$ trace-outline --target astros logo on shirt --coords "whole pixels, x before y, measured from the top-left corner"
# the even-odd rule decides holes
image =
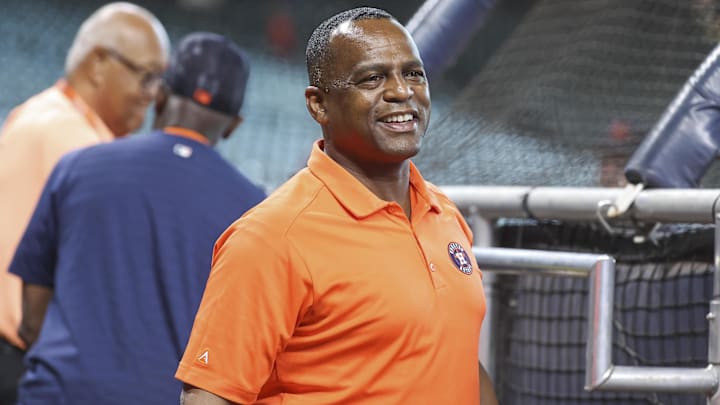
[[[472,263],[469,256],[464,249],[460,244],[455,242],[451,242],[448,246],[448,252],[451,259],[458,270],[467,275],[473,274]]]

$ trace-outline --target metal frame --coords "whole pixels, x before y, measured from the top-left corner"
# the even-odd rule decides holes
[[[605,201],[615,201],[625,193],[625,188],[581,188],[559,187],[489,186],[442,186],[442,190],[460,209],[473,207],[482,216],[488,219],[501,218],[528,218],[574,220],[593,220],[597,218],[598,203]],[[720,194],[719,189],[653,189],[640,192],[635,199],[633,205],[621,218],[631,218],[643,221],[682,223],[713,223],[716,203]]]
[[[720,405],[720,321],[720,266],[720,214],[716,215],[715,208],[720,195],[720,190],[674,189],[642,191],[638,193],[632,206],[622,216],[644,221],[715,223],[715,268],[713,294],[707,317],[709,324],[708,368],[641,367],[613,365],[612,360],[612,324],[615,270],[614,259],[606,255],[601,255],[521,249],[473,247],[476,258],[484,272],[537,274],[582,277],[589,277],[590,283],[585,389],[591,391],[639,391],[707,394],[708,405]],[[471,187],[448,186],[442,189],[464,212],[469,213],[473,223],[503,217],[512,218],[525,217],[572,220],[597,220],[598,206],[610,200],[615,200],[622,195],[622,189],[592,188]],[[484,349],[495,347],[492,343]]]

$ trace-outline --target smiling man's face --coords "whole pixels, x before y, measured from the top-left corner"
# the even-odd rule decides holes
[[[343,23],[333,32],[330,42],[332,66],[327,73],[328,89],[324,96],[326,149],[330,149],[359,166],[402,162],[418,153],[429,121],[431,103],[428,84],[418,50],[408,32],[396,21],[389,19],[366,19]]]

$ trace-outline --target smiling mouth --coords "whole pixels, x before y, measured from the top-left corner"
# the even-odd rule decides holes
[[[402,113],[390,115],[385,117],[380,120],[383,126],[393,132],[398,132],[398,133],[414,131],[417,127],[418,121],[414,114],[408,113]]]

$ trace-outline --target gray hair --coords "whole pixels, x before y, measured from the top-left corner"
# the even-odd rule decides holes
[[[109,23],[117,14],[125,14],[137,16],[148,21],[160,42],[166,54],[170,52],[170,42],[166,31],[158,19],[147,10],[134,4],[125,2],[114,2],[100,8],[84,21],[80,27],[67,54],[65,62],[65,74],[67,75],[73,72],[95,47],[103,47],[115,49],[119,42],[119,24]]]

